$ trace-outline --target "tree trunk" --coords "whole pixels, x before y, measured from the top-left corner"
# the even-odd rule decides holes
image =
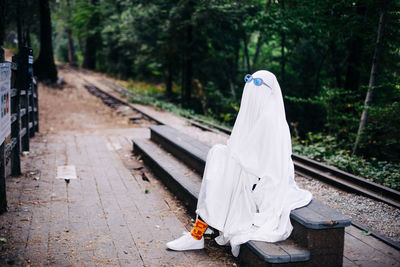
[[[234,60],[232,66],[230,82],[230,87],[232,96],[236,99],[237,96],[235,88],[235,83],[239,61],[239,55],[240,43],[241,42],[237,41],[235,43],[235,49]]]
[[[171,59],[168,58],[167,61],[167,66],[166,83],[166,96],[169,97],[172,95],[172,83],[173,79],[172,76],[172,66]]]
[[[263,36],[262,32],[260,32],[258,37],[257,42],[255,54],[254,54],[252,63],[253,67],[255,66],[258,59],[262,44],[262,34]]]
[[[17,0],[16,21],[17,19],[17,31],[18,47],[19,52],[23,46],[23,41],[22,26],[22,22],[21,5],[21,0]]]
[[[319,88],[320,80],[322,68],[324,64],[327,54],[327,52],[325,52],[321,55],[321,59],[320,62],[318,66],[317,73],[315,81],[314,91],[316,92],[320,91],[318,90]]]
[[[193,1],[189,0],[186,7],[184,21],[187,25],[185,26],[184,33],[184,49],[183,54],[182,87],[182,106],[186,106],[190,105],[193,73],[193,66],[192,51],[191,51],[193,44],[193,40],[191,20],[191,16],[193,12],[194,5]]]
[[[360,80],[360,67],[362,55],[363,45],[363,40],[359,37],[358,37],[351,41],[351,45],[350,54],[348,59],[348,63],[346,75],[344,88],[345,90],[349,90],[354,92],[358,91]]]
[[[254,54],[252,63],[253,67],[255,66],[257,61],[258,61],[259,53],[260,53],[263,39],[263,36],[264,32],[262,31],[260,31],[257,41],[256,49],[255,54]],[[271,0],[267,0],[265,6],[265,10],[266,12],[271,3]]]
[[[335,81],[335,87],[340,88],[342,88],[342,70],[340,62],[340,59],[337,52],[336,45],[335,45],[332,40],[329,44],[329,47],[330,53],[332,57],[332,63],[334,71]]]
[[[350,51],[348,59],[347,68],[344,87],[345,90],[349,90],[354,92],[358,91],[360,82],[360,68],[362,57],[362,53],[364,45],[364,40],[359,36],[357,36],[351,40],[349,45]],[[366,7],[360,4],[356,8],[357,15],[361,17],[359,23],[363,23],[365,21]]]
[[[26,28],[25,34],[24,41],[26,45],[26,46],[31,47],[31,42],[30,33],[30,29],[28,25]]]
[[[70,65],[75,66],[77,65],[77,60],[75,52],[74,43],[72,37],[72,32],[70,28],[68,27],[66,30],[68,42],[68,60],[70,64]]]
[[[247,73],[251,74],[251,69],[249,56],[248,49],[248,43],[246,34],[244,32],[243,36],[244,46],[245,58],[247,66]]]
[[[49,0],[39,0],[40,10],[40,51],[38,59],[35,61],[34,66],[35,74],[40,80],[44,81],[57,82],[57,70],[54,61],[52,42],[52,38],[51,19],[50,13]]]
[[[75,66],[77,65],[77,60],[75,52],[74,43],[72,37],[72,31],[70,26],[71,18],[71,11],[70,0],[67,0],[67,9],[68,14],[66,31],[67,35],[68,43],[68,60],[70,64],[70,65]]]
[[[95,69],[96,67],[96,60],[97,44],[99,41],[100,36],[96,33],[97,34],[90,35],[86,38],[85,43],[84,56],[83,63],[82,67],[89,69]],[[88,32],[91,28],[92,29],[98,25],[99,21],[99,17],[97,13],[93,14],[89,21],[88,26]],[[97,5],[98,1],[96,0],[92,0],[89,2],[93,5]]]
[[[184,67],[183,88],[183,93],[184,91],[183,100],[183,105],[189,105],[190,103],[191,98],[192,76],[193,75],[192,70],[192,57],[191,53],[192,33],[192,27],[190,24],[187,28],[186,33],[186,44],[183,69]]]
[[[94,38],[90,37],[88,37],[85,41],[85,47],[84,52],[85,50],[84,57],[82,67],[85,68],[94,70],[96,66],[96,51],[97,49],[96,44]]]
[[[0,0],[0,46],[1,48],[4,44],[5,34],[5,10],[6,6],[5,4],[5,0]]]
[[[363,131],[367,123],[368,115],[368,110],[370,106],[373,95],[374,89],[376,83],[377,69],[379,64],[381,53],[383,42],[383,38],[385,27],[386,21],[386,17],[387,7],[386,1],[383,3],[383,7],[380,13],[379,23],[376,44],[373,59],[371,69],[369,82],[368,89],[366,96],[362,113],[359,126],[355,143],[353,148],[352,155],[356,154],[360,141]]]
[[[285,56],[285,33],[282,32],[281,37],[281,78],[283,82],[285,79],[285,67],[286,63]]]

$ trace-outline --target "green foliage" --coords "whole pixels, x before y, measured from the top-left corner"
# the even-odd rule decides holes
[[[101,12],[101,7],[97,5],[90,4],[89,1],[77,1],[75,5],[70,23],[73,28],[74,28],[74,32],[78,38],[86,39],[90,36],[93,36],[102,30],[102,25],[92,23],[92,18],[99,15]],[[87,28],[89,24],[91,27]]]
[[[400,38],[399,15],[400,2],[371,0],[359,1],[333,0],[318,1],[312,0],[295,1],[247,0],[156,0],[152,1],[136,0],[51,0],[54,47],[57,60],[67,61],[67,32],[72,31],[78,62],[82,62],[87,51],[95,51],[97,70],[109,73],[120,78],[139,80],[153,84],[166,83],[173,90],[166,95],[163,86],[148,86],[144,84],[130,83],[136,102],[152,104],[182,115],[201,114],[228,125],[233,125],[240,103],[244,74],[265,68],[276,75],[284,95],[287,119],[298,139],[306,140],[298,149],[309,156],[332,163],[344,169],[369,177],[376,176],[379,181],[397,186],[393,177],[397,175],[400,158]],[[25,43],[30,39],[35,55],[39,52],[39,16],[38,1],[6,1],[5,28],[10,43],[15,39],[16,18],[20,19]],[[376,45],[379,14],[383,7],[383,3],[387,3],[387,19],[373,100],[369,109],[368,123],[362,135],[358,157],[352,157],[347,153],[353,146],[368,86],[373,55]],[[186,86],[190,89],[191,99],[184,97]],[[177,104],[183,102],[189,109],[183,109]],[[93,40],[91,49],[87,48],[88,40]],[[367,166],[364,175],[363,166]],[[308,132],[321,133],[313,135]]]
[[[68,42],[66,38],[60,38],[60,39],[57,43],[56,47],[55,48],[55,58],[59,61],[64,62],[68,62]]]
[[[369,122],[365,130],[360,148],[363,154],[367,156],[373,156],[378,158],[396,162],[400,162],[400,102],[396,101],[383,107],[377,106],[370,107]]]
[[[341,141],[332,136],[320,134],[307,133],[307,138],[303,140],[295,139],[293,141],[293,152],[322,162],[328,165],[335,166],[342,170],[368,179],[372,181],[400,191],[400,163],[393,163],[385,161],[379,161],[375,158],[367,160],[365,158],[358,156],[351,156],[350,151],[340,148],[342,146]]]
[[[234,123],[239,107],[238,109],[237,101],[232,97],[224,97],[220,91],[216,88],[214,83],[208,82],[204,89],[204,93],[203,108],[205,110],[205,114],[214,118],[226,124],[231,125]]]
[[[192,110],[183,108],[178,104],[173,103],[162,94],[159,89],[153,86],[139,82],[130,81],[125,87],[132,93],[129,95],[131,103],[136,103],[150,105],[170,112],[180,116],[188,117],[188,115],[195,115],[195,112]]]
[[[65,1],[55,1],[57,9],[55,27],[57,31],[57,59],[64,59],[66,54],[65,25],[72,27],[78,57],[83,58],[85,40],[90,37],[97,36],[97,69],[125,79],[133,79],[158,84],[165,82],[173,87],[173,93],[166,98],[164,89],[138,91],[136,102],[151,103],[173,111],[183,100],[190,111],[202,114],[229,125],[233,125],[240,103],[244,74],[265,68],[277,75],[285,100],[287,120],[295,129],[300,138],[307,139],[307,132],[319,132],[338,140],[336,150],[350,151],[354,143],[368,85],[373,54],[375,49],[379,15],[383,2],[374,0],[358,1],[334,0],[320,1],[309,0],[299,1],[287,0],[283,1],[257,0],[235,1],[221,0],[158,0],[152,1],[134,0],[70,0],[71,19],[66,15],[68,8]],[[398,24],[399,1],[388,1],[387,21],[381,60],[378,70],[377,83],[367,126],[362,137],[359,152],[365,158],[377,158],[395,163],[399,161],[399,120],[400,48],[400,28]],[[186,99],[183,91],[188,82],[191,86],[191,99]],[[323,153],[318,146],[310,146],[308,153]]]
[[[311,121],[315,124],[316,122],[320,123],[319,128],[315,128],[312,130],[317,130],[324,129],[328,133],[343,141],[342,143],[346,149],[351,149],[353,141],[354,141],[359,119],[359,115],[362,105],[359,94],[355,94],[350,91],[347,91],[341,88],[335,88],[323,87],[317,96],[307,98],[286,96],[285,99],[288,101],[289,105],[293,105],[296,112],[302,107],[308,107],[312,110],[320,110],[319,114],[307,114],[307,118],[304,120],[299,119],[300,127],[303,131],[306,129],[312,127],[302,127],[302,124],[310,121],[310,116],[316,116],[318,117]],[[304,133],[305,132],[301,132],[302,137]]]

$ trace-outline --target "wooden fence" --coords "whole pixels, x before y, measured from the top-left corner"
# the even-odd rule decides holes
[[[38,89],[37,84],[33,76],[33,52],[31,48],[25,47],[17,55],[13,56],[11,64],[11,85],[10,96],[11,104],[10,108],[11,114],[11,133],[0,146],[0,213],[7,211],[6,184],[6,177],[9,175],[21,175],[20,155],[24,151],[29,151],[29,139],[35,135],[39,128],[38,107]],[[0,46],[0,63],[4,63],[4,52]]]

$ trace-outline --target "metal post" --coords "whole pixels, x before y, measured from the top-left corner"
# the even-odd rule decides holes
[[[21,147],[22,151],[29,151],[29,136],[30,138],[29,129],[29,95],[28,97],[29,92],[29,88],[28,65],[28,48],[23,47],[18,55],[18,70],[17,81],[20,94],[21,113],[23,110],[24,114],[21,114]]]
[[[5,148],[5,142],[3,142],[0,146],[0,213],[6,212],[7,208],[6,187],[6,167]]]
[[[20,109],[20,100],[19,93],[20,89],[17,86],[16,78],[17,76],[17,70],[14,69],[12,72],[11,83],[11,88],[17,89],[17,95],[11,99],[11,112],[16,114],[16,120],[11,126],[11,134],[12,138],[16,138],[17,142],[11,154],[11,175],[21,175],[20,154],[21,150],[20,146],[21,142],[20,133],[21,126]],[[17,56],[13,56],[12,62],[17,63]],[[18,69],[18,64],[17,67]]]
[[[7,209],[6,187],[6,168],[5,147],[5,140],[0,146],[0,213],[4,213]],[[0,47],[0,62],[4,62],[4,51],[2,47]]]
[[[35,103],[34,94],[33,73],[33,50],[27,46],[26,51],[27,49],[28,70],[28,75],[27,79],[28,87],[28,95],[27,93],[28,99],[28,104],[29,108],[28,109],[29,113],[28,117],[29,123],[28,122],[29,128],[29,137],[34,137],[35,133],[35,123],[34,125],[35,119]]]
[[[33,80],[34,96],[34,107],[36,110],[34,113],[34,128],[35,132],[38,132],[39,130],[39,105],[38,98],[39,100],[38,91],[38,84],[36,80],[37,79],[31,79]]]

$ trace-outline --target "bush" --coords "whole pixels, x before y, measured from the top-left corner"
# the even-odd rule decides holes
[[[395,162],[400,162],[400,102],[395,102],[391,104],[381,107],[372,106],[369,110],[368,123],[360,144],[360,152],[364,154],[367,157],[375,157],[384,160]]]
[[[222,94],[216,87],[213,82],[208,82],[204,89],[204,94],[205,94],[204,98],[202,102],[206,115],[211,116],[217,120],[229,125],[233,125],[237,115],[239,108],[237,101],[232,97],[227,97]]]

